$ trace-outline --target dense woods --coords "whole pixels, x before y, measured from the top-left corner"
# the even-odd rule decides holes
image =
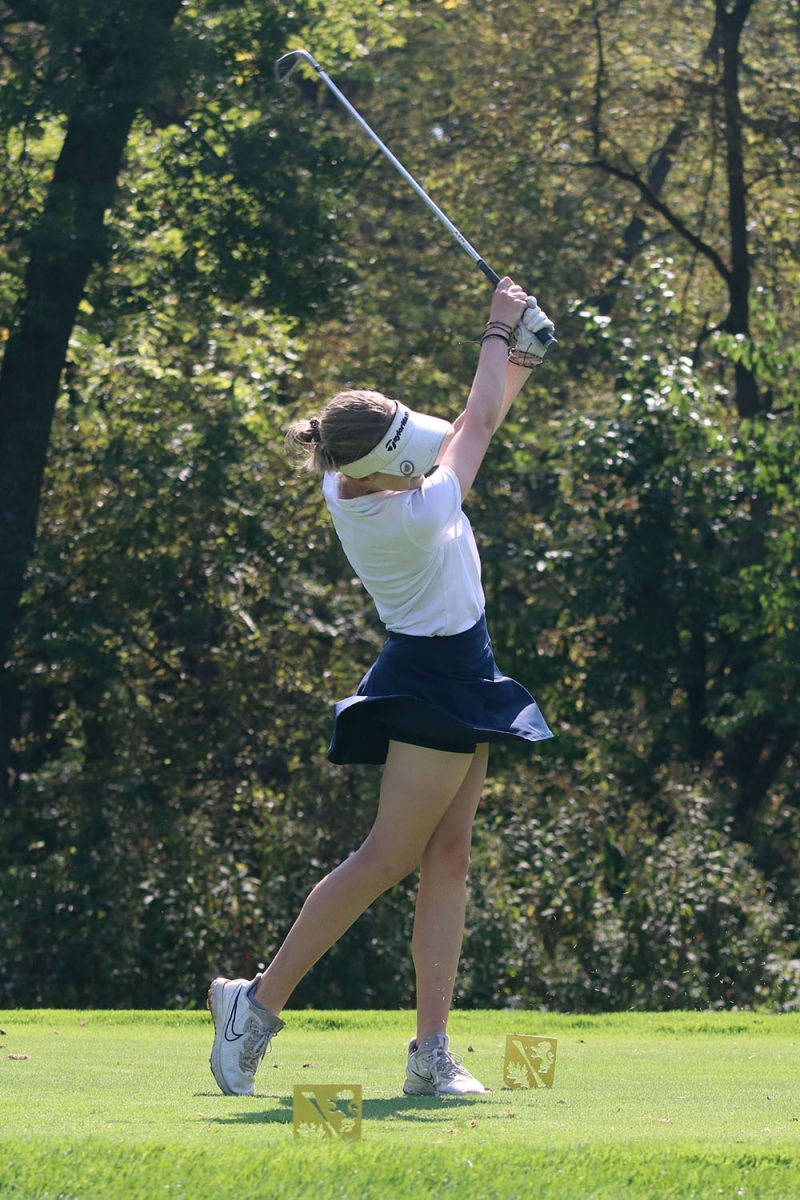
[[[272,63],[285,50],[305,44],[493,267],[529,287],[556,322],[560,345],[534,375],[493,444],[469,508],[482,554],[489,620],[499,665],[531,687],[557,736],[532,755],[497,750],[475,832],[467,935],[456,1003],[578,1009],[800,1005],[800,542],[798,0],[548,0],[253,3],[249,0],[0,0],[0,339],[0,1004],[190,1006],[202,1003],[209,971],[248,975],[276,948],[311,884],[363,840],[377,799],[378,768],[334,768],[325,761],[331,703],[349,693],[381,644],[382,630],[326,519],[317,483],[286,460],[282,430],[345,384],[379,388],[452,419],[463,405],[490,296],[486,281],[310,72],[278,86]],[[292,1003],[329,1007],[412,1005],[412,876],[376,903],[302,984]]]

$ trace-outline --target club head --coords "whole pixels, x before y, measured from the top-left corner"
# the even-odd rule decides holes
[[[282,84],[286,84],[302,60],[309,63],[316,71],[320,71],[319,65],[310,53],[304,50],[296,50],[287,53],[278,58],[275,63],[275,72],[276,80]]]

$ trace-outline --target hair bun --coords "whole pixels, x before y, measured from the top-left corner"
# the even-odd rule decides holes
[[[317,416],[299,419],[288,426],[285,436],[286,447],[300,465],[321,475],[338,469],[341,463],[353,462],[372,449],[390,426],[397,407],[396,402],[380,393],[363,390],[346,390],[336,394]]]

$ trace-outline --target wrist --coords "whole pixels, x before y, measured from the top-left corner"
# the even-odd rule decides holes
[[[480,339],[481,348],[487,342],[495,339],[503,342],[507,348],[510,346],[512,327],[501,321],[489,320],[486,324],[484,331]]]
[[[504,376],[510,352],[510,343],[504,335],[491,333],[484,335],[481,339],[479,350],[479,361],[485,361],[487,357],[493,366],[500,370],[500,362],[502,361],[502,370]]]
[[[503,333],[510,339],[513,332],[513,326],[506,322],[496,319],[490,319],[486,324],[484,328],[484,333]]]

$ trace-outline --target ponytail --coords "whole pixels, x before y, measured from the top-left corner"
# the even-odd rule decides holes
[[[288,427],[285,438],[286,446],[302,464],[306,468],[320,474],[335,468],[336,464],[332,460],[328,448],[323,446],[320,420],[316,417],[309,420],[301,420],[293,423]]]

